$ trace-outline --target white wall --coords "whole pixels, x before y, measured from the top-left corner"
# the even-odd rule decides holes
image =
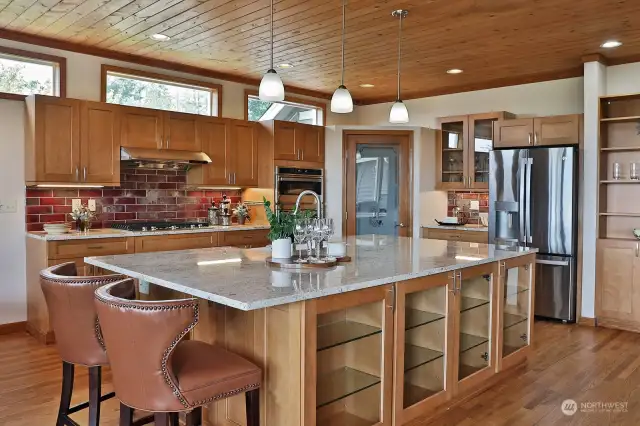
[[[410,113],[410,121],[409,125],[435,128],[437,118],[441,117],[498,111],[505,111],[524,116],[538,116],[583,113],[583,79],[579,77],[567,79],[499,88],[410,100],[404,101]],[[356,107],[357,125],[389,125],[388,116],[391,103]]]
[[[16,213],[0,214],[0,324],[17,322],[26,320],[26,280],[25,271],[26,253],[24,232],[25,224],[24,151],[24,134],[23,130],[24,108],[24,102],[18,101],[0,100],[0,201],[4,204],[16,202],[17,208]]]
[[[618,95],[638,93],[640,92],[640,62],[635,63],[606,67],[606,95]]]

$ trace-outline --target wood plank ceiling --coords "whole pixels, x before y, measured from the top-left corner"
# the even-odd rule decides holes
[[[403,99],[562,77],[580,75],[583,55],[599,52],[618,64],[640,56],[640,0],[426,0],[349,0],[347,7],[346,84],[358,102],[369,103],[395,99],[396,48],[398,21],[389,15],[392,10],[402,8],[410,10],[404,28]],[[0,36],[13,38],[23,34],[34,36],[26,39],[47,42],[51,39],[65,42],[70,50],[102,49],[211,70],[215,76],[231,75],[241,81],[258,80],[269,65],[269,0],[0,0]],[[341,0],[276,0],[275,5],[275,63],[293,63],[294,69],[279,69],[285,84],[330,95],[339,83]],[[598,46],[607,39],[618,39],[625,44],[617,49],[606,51]],[[156,32],[170,36],[170,41],[155,41],[149,37]],[[445,74],[449,68],[461,68],[465,73],[457,75]],[[360,88],[361,83],[375,84],[375,88]]]

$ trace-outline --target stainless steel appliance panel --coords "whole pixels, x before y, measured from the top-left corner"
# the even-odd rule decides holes
[[[276,167],[275,182],[275,198],[278,210],[287,211],[293,211],[299,194],[306,190],[311,190],[318,194],[321,200],[324,200],[324,178],[322,169],[308,169],[285,167]],[[301,201],[301,209],[306,210],[316,210],[315,199],[311,196],[305,196]]]
[[[558,319],[569,322],[575,322],[576,318],[576,303],[575,270],[576,266],[573,258],[565,256],[551,256],[538,254],[536,261],[535,316]]]
[[[560,255],[575,255],[575,237],[577,216],[577,188],[576,184],[577,156],[576,147],[559,147],[557,148],[536,148],[528,150],[527,175],[530,181],[529,189],[524,196],[527,209],[525,216],[525,225],[527,237],[527,245],[538,248],[541,253]]]
[[[525,178],[524,173],[526,169],[524,165],[527,153],[527,149],[515,149],[513,150],[498,150],[490,152],[489,207],[489,242],[497,244],[523,244],[525,237],[524,218]]]

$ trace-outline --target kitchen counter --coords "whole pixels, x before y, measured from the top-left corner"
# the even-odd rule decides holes
[[[300,273],[270,268],[265,263],[265,259],[270,256],[270,250],[265,248],[251,249],[241,249],[226,247],[198,249],[178,252],[148,253],[93,257],[84,258],[86,263],[200,298],[245,311],[270,307],[378,286],[493,262],[534,253],[536,249],[518,247],[509,248],[483,244],[372,235],[348,238],[348,254],[353,260],[330,269],[306,270]]]
[[[480,225],[471,224],[459,226],[444,226],[435,224],[433,225],[423,225],[422,228],[431,229],[451,230],[458,231],[471,231],[484,232],[488,232],[488,227]]]
[[[135,237],[163,235],[175,235],[214,232],[220,232],[250,230],[260,230],[269,229],[269,225],[259,223],[253,224],[249,223],[244,225],[218,226],[211,226],[193,229],[166,230],[150,231],[130,231],[114,229],[97,229],[86,232],[77,232],[73,231],[67,234],[55,235],[51,235],[44,232],[27,232],[27,236],[33,238],[48,241],[61,241],[72,240],[95,239],[112,238]]]

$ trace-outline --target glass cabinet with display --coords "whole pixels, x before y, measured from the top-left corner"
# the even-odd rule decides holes
[[[489,113],[439,118],[438,123],[441,131],[438,139],[437,188],[445,190],[467,189],[472,190],[487,190],[489,178],[489,153],[493,145],[493,123],[498,120],[512,118],[512,114],[504,112]]]

